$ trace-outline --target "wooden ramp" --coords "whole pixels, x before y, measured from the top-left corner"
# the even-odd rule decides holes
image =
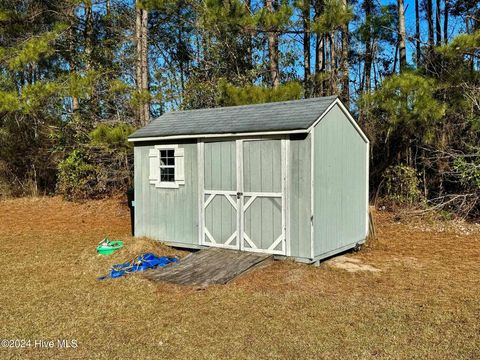
[[[208,248],[188,255],[177,263],[145,273],[145,277],[151,280],[158,281],[163,281],[177,284],[188,285],[203,287],[214,284],[225,284],[245,272],[261,265],[265,265],[274,258],[271,255],[216,248]]]

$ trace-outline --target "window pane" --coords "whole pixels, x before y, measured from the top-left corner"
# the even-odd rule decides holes
[[[166,160],[166,165],[169,165],[174,166],[175,164],[175,158],[173,157],[167,157]]]
[[[160,169],[161,173],[161,181],[164,182],[173,182],[175,181],[174,174],[174,168],[162,168]]]
[[[172,158],[174,157],[174,150],[166,150],[167,154],[167,157]]]

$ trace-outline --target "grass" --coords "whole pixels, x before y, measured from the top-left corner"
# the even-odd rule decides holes
[[[203,290],[151,282],[137,275],[101,282],[95,277],[105,274],[112,264],[125,261],[144,251],[153,251],[159,254],[185,254],[145,239],[136,240],[130,237],[128,208],[118,200],[94,201],[81,204],[65,202],[58,198],[41,198],[0,201],[0,263],[3,273],[0,279],[0,338],[42,340],[73,339],[78,340],[78,347],[69,349],[0,349],[0,358],[84,359],[167,358],[236,358],[413,359],[480,359],[480,235],[478,231],[461,232],[447,229],[441,232],[393,222],[391,214],[378,214],[378,239],[358,253],[348,255],[378,268],[382,271],[350,273],[324,264],[318,268],[285,261],[251,272],[226,286],[213,286]],[[95,245],[106,235],[124,240],[127,245],[112,256],[100,257],[95,254]]]

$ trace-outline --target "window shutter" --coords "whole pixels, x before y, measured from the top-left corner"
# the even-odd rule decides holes
[[[176,148],[175,151],[175,182],[178,184],[185,184],[184,163],[184,148]]]
[[[155,184],[159,183],[160,177],[160,164],[159,151],[156,149],[150,149],[149,152],[149,180],[150,184]]]

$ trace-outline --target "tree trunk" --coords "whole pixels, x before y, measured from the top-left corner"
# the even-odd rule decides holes
[[[87,2],[85,5],[85,24],[84,31],[85,53],[85,68],[87,71],[91,69],[91,64],[92,44],[93,18],[92,9],[92,5],[87,5]]]
[[[416,64],[417,68],[418,68],[421,62],[421,45],[420,24],[420,17],[419,0],[415,0],[415,25],[416,33],[415,31],[416,57]]]
[[[342,71],[342,99],[347,107],[349,107],[350,94],[349,87],[350,83],[349,78],[349,61],[348,57],[349,53],[349,24],[348,22],[342,26],[342,65],[341,63]],[[343,0],[343,5],[346,10],[348,5],[347,0]]]
[[[325,38],[324,34],[316,34],[315,55],[315,95],[323,95],[324,87],[323,80],[319,81],[320,74],[325,72]],[[315,0],[315,20],[321,15],[324,10],[324,0]]]
[[[398,55],[399,51],[399,46],[398,42],[397,42],[393,56],[394,61],[391,73],[392,74],[396,73],[396,70],[399,56]]]
[[[440,46],[442,42],[441,25],[441,0],[436,0],[436,17],[435,15],[436,21],[436,45],[439,46]]]
[[[148,53],[148,14],[147,10],[143,9],[142,12],[142,60],[141,64],[142,68],[142,88],[143,92],[147,93],[149,89],[149,84]],[[148,123],[150,119],[150,104],[148,100],[143,104],[143,108],[144,116],[143,114],[144,124]]]
[[[139,6],[139,0],[136,0],[136,9],[135,34],[136,56],[136,88],[139,93],[142,88],[142,76],[141,72],[142,46],[141,36],[142,32],[141,30],[142,20],[142,11]],[[143,121],[143,113],[140,105],[138,105],[136,110],[137,112],[136,116],[137,124],[142,127]]]
[[[180,75],[181,95],[181,99],[185,98],[184,97],[185,89],[185,73],[184,58],[182,54],[182,57],[178,60]],[[178,31],[178,40],[177,38],[178,45],[176,45],[180,47],[180,46],[183,42],[183,26],[179,26]],[[180,8],[176,16],[181,16],[180,12]],[[188,64],[187,62],[187,66],[188,68]]]
[[[272,29],[268,29],[267,35],[268,41],[269,61],[269,65],[271,81],[271,85],[274,87],[278,87],[280,84],[279,76],[278,51],[278,36],[275,31],[271,31]],[[271,13],[275,12],[274,11],[273,0],[266,0],[265,5],[266,9]]]
[[[304,0],[303,6],[302,10],[304,39],[303,43],[304,71],[304,88],[306,97],[310,97],[311,90],[310,89],[310,81],[311,73],[310,56],[311,58],[310,49],[311,45],[310,40],[310,0]]]
[[[371,89],[371,77],[373,58],[373,54],[372,50],[371,41],[368,41],[366,44],[365,66],[364,73],[364,88],[366,93],[369,93]]]
[[[69,52],[68,57],[69,71],[71,75],[77,71],[77,65],[75,60],[77,56],[75,45],[76,30],[74,26],[71,26],[69,34],[68,43]],[[74,23],[75,13],[75,8],[76,7],[72,6],[67,8],[66,13],[70,26]],[[72,105],[71,110],[74,115],[77,113],[80,108],[79,101],[78,97],[72,95]]]
[[[365,44],[365,53],[364,76],[364,84],[362,84],[362,89],[367,93],[369,93],[371,89],[371,75],[373,59],[373,49],[371,35],[371,29],[369,29],[369,35],[367,40]],[[368,18],[370,17],[373,9],[373,0],[365,0],[363,5],[365,13],[365,17]]]
[[[403,72],[405,69],[407,64],[406,57],[406,40],[405,19],[404,4],[404,0],[397,0],[398,13],[399,29],[399,40],[398,44],[399,48],[399,54],[400,72]]]
[[[324,80],[320,78],[322,74],[325,73],[326,54],[325,51],[325,34],[317,34],[316,38],[315,53],[315,96],[323,96],[325,87]]]
[[[444,9],[444,14],[443,33],[444,38],[443,40],[445,45],[448,44],[448,24],[450,7],[449,4],[449,0],[445,0]]]
[[[328,34],[330,53],[330,91],[328,95],[338,94],[338,89],[337,82],[338,72],[336,59],[337,55],[335,40],[335,32]]]
[[[433,5],[432,0],[426,0],[426,14],[428,26],[428,46],[430,53],[433,49],[434,45],[434,34],[433,9]]]
[[[73,75],[77,70],[77,65],[76,60],[77,56],[76,42],[77,34],[77,30],[75,26],[73,26],[77,19],[75,15],[75,6],[71,5],[66,7],[64,15],[69,26],[70,27],[68,35],[68,54],[66,57],[68,64],[68,72]],[[77,97],[72,95],[71,96],[71,100],[72,102],[71,107],[71,111],[74,116],[78,111],[80,109],[80,105]]]
[[[72,96],[72,113],[75,114],[78,112],[79,108],[80,108],[79,103],[78,97],[74,96]]]
[[[105,30],[105,38],[110,39],[114,34],[114,30],[115,24],[111,16],[111,1],[107,0],[105,3],[105,15],[102,20],[104,22]],[[116,54],[114,49],[110,47],[105,47],[105,61],[107,62],[107,66],[109,70],[105,75],[105,78],[109,83],[115,79],[116,74],[112,70],[114,67],[115,58]],[[105,115],[109,118],[113,118],[119,115],[118,113],[116,101],[112,98],[105,101]]]
[[[140,103],[137,110],[137,122],[139,126],[144,126],[148,123],[149,117],[149,102],[145,100],[145,96],[148,91],[148,44],[147,40],[148,12],[144,9],[141,8],[140,1],[136,0],[136,16],[135,31],[136,53],[136,78],[137,90],[140,95]]]
[[[248,29],[247,32],[246,39],[247,43],[246,60],[249,69],[251,69],[254,67],[253,62],[253,42],[251,29]],[[251,0],[245,0],[245,5],[246,9],[249,14],[252,14],[251,7]]]

